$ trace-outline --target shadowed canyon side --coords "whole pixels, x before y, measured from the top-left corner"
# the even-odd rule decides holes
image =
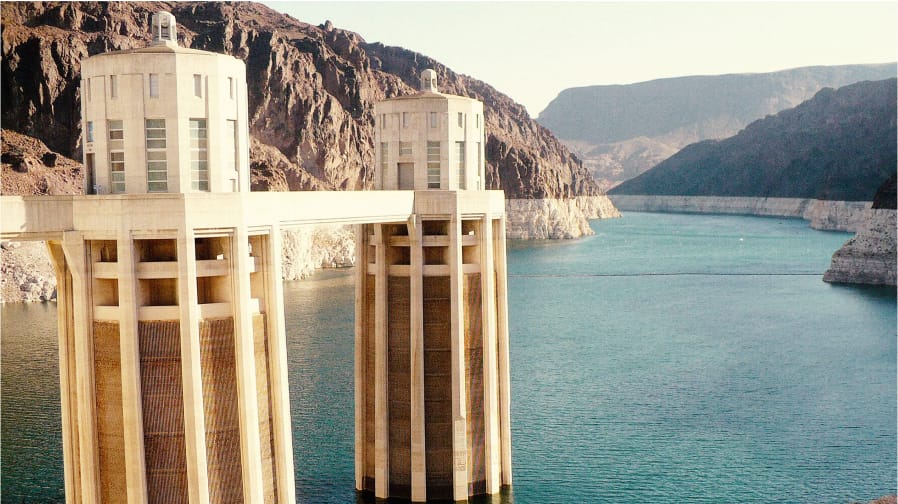
[[[649,171],[614,188],[611,192],[618,205],[633,210],[650,208],[662,211],[733,212],[795,216],[804,215],[813,201],[847,202],[841,205],[814,203],[820,227],[839,228],[838,217],[821,215],[829,211],[841,211],[844,219],[855,220],[864,206],[853,202],[866,202],[882,182],[896,171],[896,82],[894,78],[881,81],[861,82],[835,90],[825,89],[799,106],[755,122],[733,137],[718,141],[709,140],[690,145]]]
[[[103,51],[125,49],[146,43],[146,36],[137,28],[156,10],[170,10],[182,23],[179,29],[181,45],[233,55],[247,64],[252,169],[251,178],[253,190],[369,189],[373,182],[373,102],[414,89],[418,73],[425,68],[434,68],[446,91],[482,100],[485,104],[486,144],[486,188],[504,188],[509,202],[509,224],[519,222],[524,235],[535,238],[567,238],[590,233],[585,219],[617,215],[582,164],[546,130],[528,117],[523,107],[483,82],[457,74],[429,58],[404,49],[366,43],[358,34],[328,25],[313,26],[254,3],[76,3],[3,3],[2,126],[43,140],[49,148],[72,158],[80,158],[79,119],[71,114],[79,105],[78,71],[81,58]],[[548,223],[536,229],[528,227],[535,214],[517,209],[516,200],[558,200],[553,204],[565,206],[565,212],[550,212],[545,205],[537,205]],[[581,198],[591,198],[589,206],[578,202]],[[590,216],[583,208],[595,210]]]
[[[640,174],[669,157],[688,144],[708,139],[721,139],[735,134],[751,122],[800,104],[825,87],[837,88],[860,81],[885,79],[896,75],[896,64],[889,64],[804,67],[768,73],[677,77],[623,85],[590,86],[565,89],[540,113],[538,121],[550,129],[583,160],[584,164],[604,186],[611,187]]]

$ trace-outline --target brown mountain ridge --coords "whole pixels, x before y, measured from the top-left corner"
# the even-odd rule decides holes
[[[600,195],[598,186],[579,161],[549,131],[531,119],[523,107],[485,83],[454,72],[430,58],[405,49],[367,42],[358,34],[326,25],[313,26],[253,2],[84,2],[44,3],[2,2],[2,127],[40,139],[50,150],[80,160],[80,61],[89,55],[147,45],[150,14],[162,10],[173,12],[179,24],[179,41],[184,46],[230,54],[247,63],[251,145],[252,185],[254,190],[367,189],[373,184],[374,101],[414,91],[419,72],[429,67],[437,71],[441,91],[483,100],[487,139],[486,187],[504,189],[508,198],[540,199]]]

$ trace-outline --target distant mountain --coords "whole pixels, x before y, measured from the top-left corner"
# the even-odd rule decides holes
[[[733,135],[752,121],[794,106],[812,97],[816,92],[825,87],[837,88],[863,80],[879,80],[897,76],[896,63],[885,64],[806,67],[770,73],[680,77],[623,85],[592,86],[566,89],[559,94],[538,117],[537,121],[547,127],[580,157],[597,178],[611,185],[633,177],[657,164],[688,144],[707,139],[719,139]]]
[[[649,171],[614,188],[612,194],[817,198],[827,200],[869,201],[883,182],[896,171],[896,78],[862,82],[837,89],[824,88],[807,102],[751,124],[738,134],[725,140],[708,140],[690,145]]]

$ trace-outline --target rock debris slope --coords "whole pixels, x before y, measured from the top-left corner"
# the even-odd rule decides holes
[[[3,55],[2,64],[2,126],[42,140],[50,149],[76,159],[80,158],[80,60],[92,54],[147,45],[149,16],[160,9],[172,12],[178,20],[181,45],[230,54],[247,63],[251,144],[251,178],[253,190],[369,189],[373,182],[374,101],[415,90],[418,73],[426,67],[436,69],[442,91],[473,97],[484,101],[487,138],[486,187],[504,189],[510,201],[518,199],[555,199],[568,206],[567,221],[544,227],[555,232],[526,233],[534,238],[561,238],[582,235],[587,214],[577,211],[579,198],[605,198],[583,165],[547,130],[530,119],[523,107],[483,82],[454,72],[432,59],[405,49],[368,43],[356,33],[325,25],[313,26],[255,3],[187,2],[34,3],[6,2],[2,4]],[[510,212],[509,221],[526,221],[533,215]],[[616,214],[609,202],[606,214]]]

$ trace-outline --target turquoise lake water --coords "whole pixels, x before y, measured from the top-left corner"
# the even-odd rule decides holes
[[[810,230],[804,221],[749,217],[627,213],[624,218],[592,223],[597,235],[579,241],[509,244],[513,458],[514,488],[492,502],[507,504],[636,502],[849,503],[896,492],[896,300],[893,289],[834,286],[820,281],[832,253],[851,235]],[[286,283],[289,369],[298,503],[356,503],[353,475],[353,272],[326,271],[307,281]],[[54,304],[2,307],[2,503],[54,502],[63,500]]]

